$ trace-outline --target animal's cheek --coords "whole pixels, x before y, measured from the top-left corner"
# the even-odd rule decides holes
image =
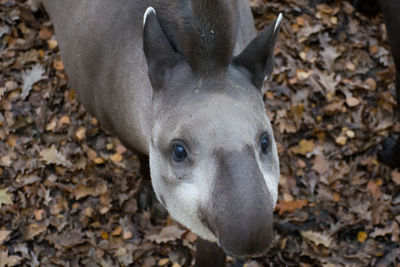
[[[279,172],[279,162],[273,157],[269,160],[265,161],[258,159],[258,163],[264,179],[266,184],[267,190],[269,191],[273,205],[274,208],[278,197],[278,189],[280,173]]]

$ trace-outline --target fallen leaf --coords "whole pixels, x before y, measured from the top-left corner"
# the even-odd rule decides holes
[[[346,104],[350,107],[354,107],[360,104],[360,100],[355,97],[350,97],[346,98]]]
[[[119,163],[123,160],[123,156],[119,153],[116,153],[114,154],[109,158],[115,163]]]
[[[71,162],[66,159],[64,155],[57,151],[57,150],[54,145],[49,148],[46,148],[39,153],[41,154],[39,154],[42,160],[46,162],[47,164],[51,164],[60,165],[69,168],[70,168],[74,165]]]
[[[3,204],[11,204],[9,205],[13,204],[12,199],[12,194],[8,193],[7,194],[7,189],[0,189],[0,209],[2,205]]]
[[[22,76],[22,88],[21,97],[24,101],[29,94],[32,88],[33,84],[47,77],[42,75],[45,73],[45,72],[43,68],[40,64],[36,64],[29,70],[23,71]]]
[[[172,225],[164,228],[163,228],[159,234],[151,235],[147,236],[147,240],[158,243],[158,244],[162,243],[166,243],[172,241],[174,241],[181,238],[185,230],[181,230],[181,229],[174,225]]]
[[[21,264],[21,262],[22,258],[18,256],[14,255],[9,256],[7,250],[3,251],[4,250],[0,250],[0,266],[3,267],[5,266],[10,267],[15,266]]]
[[[53,34],[52,33],[48,28],[42,28],[39,32],[39,37],[44,40],[47,40],[51,38]]]
[[[64,65],[61,59],[57,58],[55,58],[53,62],[53,67],[57,70],[62,70],[64,69]]]
[[[163,258],[165,259],[160,259],[157,264],[159,265],[157,266],[163,266],[169,263],[170,259],[168,258]]]
[[[392,237],[392,241],[397,242],[399,242],[400,237],[399,236],[400,231],[399,226],[395,221],[389,226],[387,226],[383,228],[377,228],[369,235],[374,238],[380,236],[384,236],[388,234],[390,234]]]
[[[400,185],[400,172],[396,170],[393,170],[391,174],[393,182],[398,185]]]
[[[0,230],[0,244],[1,246],[3,242],[8,238],[12,231],[4,230]]]
[[[42,233],[47,229],[47,225],[45,224],[41,225],[34,223],[33,223],[29,225],[28,226],[26,230],[25,235],[24,237],[28,240],[34,239],[33,238],[41,233]]]
[[[19,61],[21,65],[23,65],[30,62],[36,62],[38,60],[39,54],[37,50],[33,49],[19,55],[17,60]]]
[[[308,240],[312,241],[314,244],[318,246],[318,245],[322,244],[324,247],[329,248],[332,242],[332,238],[328,235],[323,233],[315,232],[310,230],[308,231],[301,231],[301,235]]]
[[[317,154],[315,157],[314,162],[313,160],[313,165],[312,169],[316,171],[320,174],[326,173],[329,169],[329,163],[325,158],[323,154]]]
[[[293,212],[298,209],[301,209],[308,204],[308,200],[304,199],[300,199],[292,201],[285,202],[287,201],[278,201],[276,205],[276,209],[280,211],[279,212],[280,215],[286,212],[292,213]]]
[[[107,183],[105,182],[100,182],[93,186],[87,186],[83,184],[79,184],[73,188],[72,193],[75,197],[76,200],[89,196],[95,196],[95,197],[103,194],[107,192]]]
[[[340,56],[340,53],[337,52],[337,47],[335,46],[328,45],[326,46],[325,46],[320,54],[322,58],[324,63],[326,64],[328,68],[332,68],[335,61],[338,56]]]
[[[82,126],[80,126],[80,128],[79,126],[75,132],[75,138],[79,141],[81,141],[85,139],[86,137],[86,128]]]
[[[368,236],[366,232],[364,231],[359,231],[357,235],[357,238],[358,242],[362,243],[366,241],[364,240],[366,240]]]
[[[313,140],[308,140],[304,139],[299,142],[299,145],[296,146],[291,148],[291,149],[294,153],[299,154],[305,155],[308,153],[313,151],[315,146],[315,145]]]
[[[367,190],[369,190],[374,198],[375,199],[379,199],[382,195],[382,193],[379,187],[379,186],[376,185],[375,181],[371,180],[370,180],[367,185]]]
[[[322,25],[318,24],[312,25],[311,27],[307,21],[305,21],[305,25],[302,27],[298,33],[298,36],[299,42],[303,42],[309,38],[309,36],[318,32],[322,29]]]

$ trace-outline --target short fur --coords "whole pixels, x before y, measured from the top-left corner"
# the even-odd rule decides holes
[[[70,82],[87,110],[98,119],[108,130],[117,135],[127,147],[143,155],[148,155],[153,187],[158,198],[165,206],[172,217],[206,240],[219,243],[227,253],[240,257],[259,254],[267,249],[272,239],[272,211],[277,199],[279,172],[279,162],[271,125],[267,117],[260,90],[265,76],[271,74],[273,63],[273,52],[280,23],[273,23],[256,38],[254,24],[249,6],[244,0],[175,0],[167,1],[149,0],[145,1],[117,0],[45,0],[45,6],[53,20],[57,38]],[[179,163],[172,156],[172,144],[178,140],[185,146],[187,157]],[[260,150],[260,137],[268,136],[269,148],[264,154]],[[233,200],[234,207],[227,204],[237,193],[239,201]],[[262,240],[254,234],[253,227],[261,233]],[[240,235],[243,230],[248,231],[249,235]]]

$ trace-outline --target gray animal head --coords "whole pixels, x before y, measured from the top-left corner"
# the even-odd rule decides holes
[[[256,256],[265,252],[272,240],[272,222],[273,210],[276,202],[279,176],[279,162],[272,129],[266,114],[260,90],[265,77],[271,73],[273,65],[273,51],[279,29],[281,15],[277,21],[262,31],[238,56],[234,57],[233,52],[236,40],[237,24],[232,19],[235,6],[224,1],[192,1],[190,8],[192,13],[180,24],[180,28],[175,35],[168,32],[168,25],[163,25],[152,8],[147,9],[144,20],[143,46],[147,61],[150,80],[153,88],[153,107],[152,111],[153,125],[150,148],[150,167],[153,186],[157,196],[170,213],[172,217],[203,238],[218,243],[229,255],[237,257]]]

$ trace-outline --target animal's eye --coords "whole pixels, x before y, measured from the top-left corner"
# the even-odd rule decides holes
[[[269,137],[267,133],[263,133],[261,136],[260,147],[261,145],[261,151],[265,154],[269,153],[268,152],[269,144]]]
[[[179,162],[183,161],[187,156],[187,154],[186,150],[183,145],[174,143],[172,147],[173,157],[174,161]]]

